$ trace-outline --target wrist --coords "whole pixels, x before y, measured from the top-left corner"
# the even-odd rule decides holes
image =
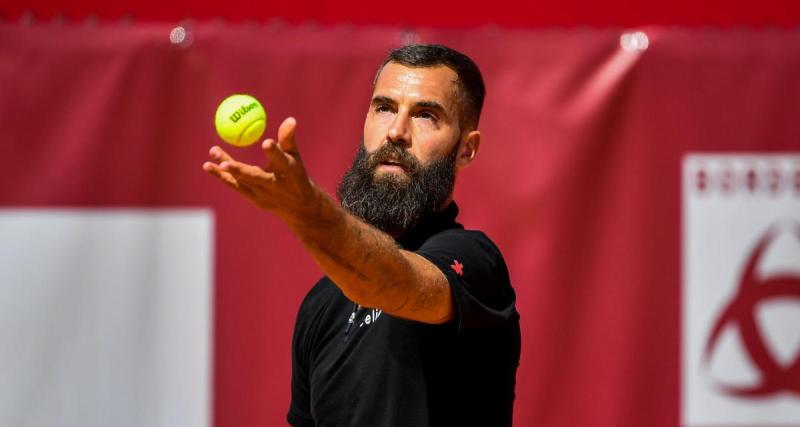
[[[309,185],[302,198],[294,206],[282,209],[277,212],[281,219],[294,229],[311,227],[316,228],[331,220],[326,217],[330,217],[331,208],[336,206],[329,196],[320,188],[309,179]]]

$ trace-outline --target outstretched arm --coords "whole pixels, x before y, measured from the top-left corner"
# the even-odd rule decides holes
[[[246,197],[258,206],[277,214],[300,240],[326,275],[336,284],[349,299],[364,306],[378,308],[392,315],[427,323],[443,323],[453,318],[453,306],[449,285],[443,273],[429,261],[415,253],[401,249],[391,237],[345,211],[323,191],[313,184],[305,170],[295,142],[296,121],[289,117],[280,125],[277,142],[269,138],[261,145],[267,159],[267,166],[261,167],[238,162],[219,147],[212,147],[210,154],[212,161],[204,163],[203,169]]]

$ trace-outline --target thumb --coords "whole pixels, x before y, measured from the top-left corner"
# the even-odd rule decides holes
[[[296,120],[292,117],[287,117],[281,124],[278,131],[278,144],[282,151],[294,155],[299,155],[295,141]]]

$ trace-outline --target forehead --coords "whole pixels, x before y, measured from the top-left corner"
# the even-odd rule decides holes
[[[403,102],[403,98],[410,98],[404,101],[414,102],[423,100],[428,101],[436,101],[447,107],[453,107],[457,90],[457,74],[447,66],[442,65],[431,67],[409,67],[399,64],[390,62],[383,67],[376,82],[373,95],[379,95],[391,97],[399,102]]]

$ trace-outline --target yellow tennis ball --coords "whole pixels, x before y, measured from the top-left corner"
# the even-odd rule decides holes
[[[260,102],[252,96],[241,94],[236,94],[228,97],[221,102],[216,111],[215,118],[215,125],[217,132],[222,139],[230,144],[242,147],[250,145],[257,141],[263,133],[266,127],[266,113]]]

